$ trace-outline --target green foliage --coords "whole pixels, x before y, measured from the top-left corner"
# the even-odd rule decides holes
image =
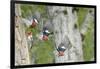
[[[94,31],[94,25],[92,20],[90,19],[89,23],[90,21],[89,25],[90,24],[87,31],[84,36],[83,47],[83,53],[84,59],[85,61],[89,61],[93,58],[94,54],[94,33],[93,35]],[[78,13],[78,20],[77,27],[80,29],[88,12],[89,8],[80,8],[76,7],[80,10],[76,13]]]
[[[24,17],[24,18],[30,15],[35,15],[33,14],[37,11],[41,13],[41,14],[46,12],[47,11],[43,11],[47,8],[43,5],[33,5],[25,4],[21,4],[21,7],[22,17]]]
[[[84,57],[85,61],[88,61],[92,59],[94,55],[94,36],[93,31],[94,33],[94,27],[93,22],[89,27],[87,33],[86,31],[85,37],[83,43],[83,49]]]
[[[26,18],[25,17],[29,16],[29,14],[33,13],[31,12],[33,8],[32,9],[32,5],[23,4],[21,5],[21,9],[22,17]]]
[[[32,55],[33,53],[36,57],[35,63],[38,64],[42,64],[53,63],[54,58],[53,51],[54,49],[52,39],[51,39],[47,41],[39,41],[34,44],[32,50],[31,48]]]
[[[88,9],[86,8],[80,8],[76,7],[79,9],[78,14],[78,21],[77,26],[80,30],[80,28],[84,20],[86,15],[87,15]]]

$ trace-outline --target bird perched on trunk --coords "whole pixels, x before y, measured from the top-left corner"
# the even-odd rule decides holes
[[[38,35],[37,36],[40,40],[44,40],[45,41],[49,40],[49,36],[53,34],[53,32],[50,32],[48,28],[47,27],[43,27],[43,28],[42,32]]]
[[[64,52],[66,49],[66,48],[62,42],[58,47],[57,49],[59,53],[58,55],[60,56],[64,56]]]
[[[37,19],[34,18],[32,21],[31,27],[33,28],[36,27],[36,26],[38,23]]]
[[[52,35],[53,33],[52,31],[51,33],[47,27],[44,27],[43,30],[43,35],[42,39],[44,40],[48,40],[49,35]]]
[[[38,20],[35,18],[33,18],[30,20],[23,18],[22,20],[24,24],[28,27],[34,28],[34,26],[35,28],[38,23]]]

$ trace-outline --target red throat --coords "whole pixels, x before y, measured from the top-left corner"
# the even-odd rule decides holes
[[[64,52],[61,51],[60,50],[58,55],[60,56],[64,56]]]
[[[36,27],[37,24],[33,21],[31,27]]]
[[[44,34],[42,39],[46,41],[48,40],[48,36],[45,35]]]

